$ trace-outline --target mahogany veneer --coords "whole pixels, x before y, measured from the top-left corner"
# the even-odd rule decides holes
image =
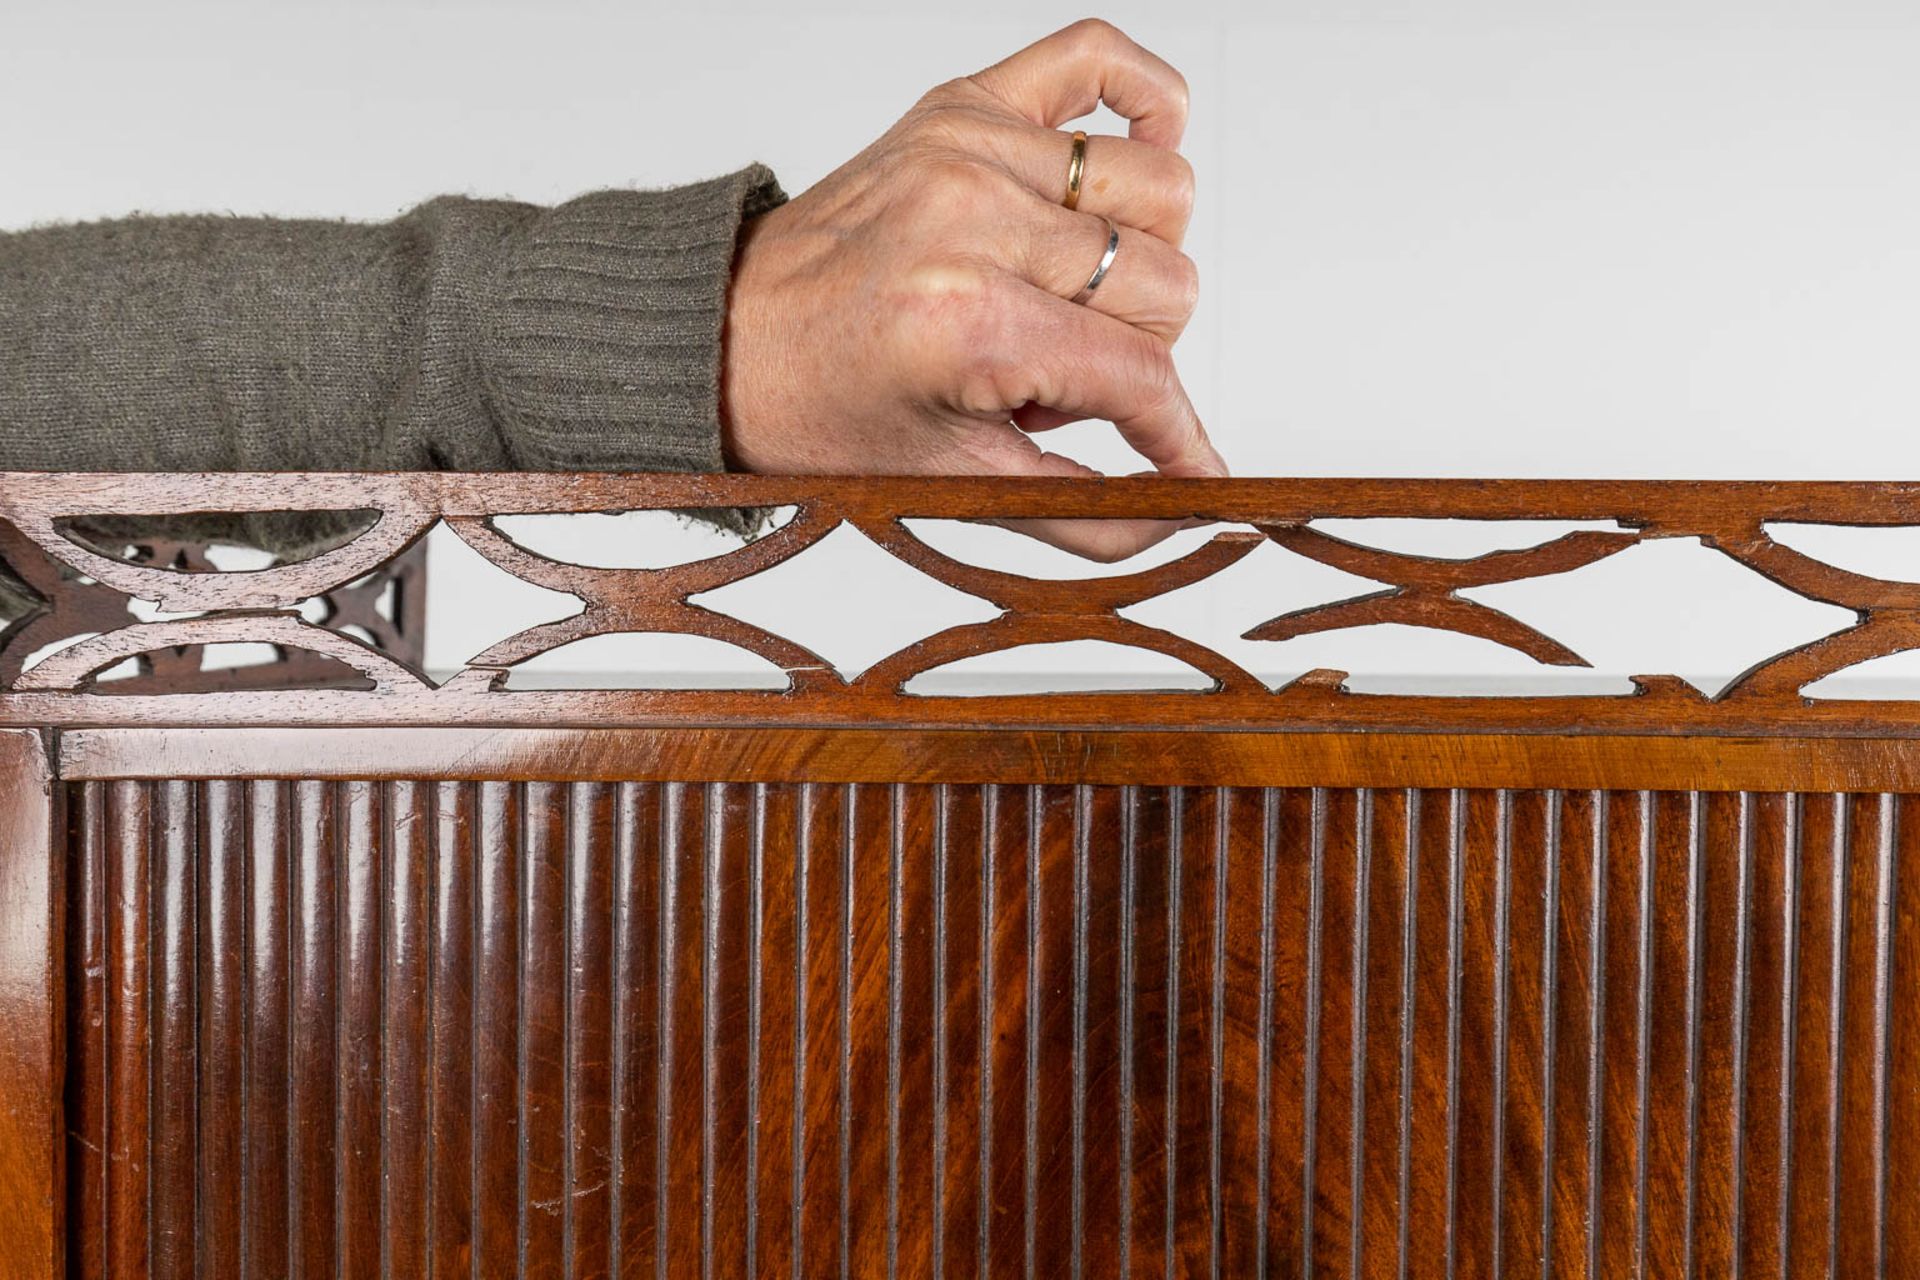
[[[1920,753],[1911,703],[1809,700],[1800,687],[1867,657],[1920,643],[1920,587],[1837,570],[1774,542],[1768,521],[1920,524],[1912,486],[1249,481],[1212,483],[761,480],[732,477],[0,477],[0,518],[87,584],[197,616],[123,625],[19,671],[0,700],[0,1267],[6,1277],[373,1275],[1902,1275],[1920,1244],[1920,1041]],[[1206,646],[1124,619],[1123,606],[1221,571],[1263,540],[1389,584],[1383,592],[1274,617],[1256,639],[1390,620],[1467,631],[1554,664],[1581,661],[1566,645],[1457,591],[1586,565],[1651,537],[1694,537],[1793,591],[1855,608],[1859,624],[1762,664],[1711,699],[1666,676],[1625,697],[1432,698],[1351,694],[1328,672],[1273,691]],[[931,636],[849,681],[794,643],[687,600],[783,561],[844,520],[919,570],[998,604],[1000,619]],[[583,613],[502,641],[438,686],[398,654],[285,611],[380,568],[440,519],[505,571],[579,595]],[[1238,525],[1172,565],[1084,582],[1038,582],[959,563],[918,542],[900,516],[1194,515]],[[247,574],[192,573],[108,559],[61,537],[66,518],[285,508],[378,508],[366,535],[308,562]],[[507,540],[489,514],[786,503],[802,508],[785,528],[729,556],[657,571],[561,566]],[[740,643],[791,672],[788,692],[504,691],[503,673],[559,643],[617,630],[679,630]],[[1214,677],[1214,692],[961,697],[908,696],[905,681],[965,653],[1070,637],[1155,647]],[[359,688],[115,693],[93,679],[130,655],[243,638],[319,653],[360,673]],[[1387,515],[1620,519],[1534,548],[1456,561],[1389,553],[1328,537],[1313,517]]]

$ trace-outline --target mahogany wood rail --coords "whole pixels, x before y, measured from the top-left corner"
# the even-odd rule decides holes
[[[1920,646],[1920,585],[1826,564],[1776,538],[1781,524],[1920,526],[1916,484],[1338,480],[1020,481],[555,475],[12,475],[0,476],[0,555],[41,604],[0,634],[0,1266],[5,1277],[376,1275],[1902,1275],[1920,1251],[1920,884],[1920,703],[1810,696],[1808,685],[1867,660]],[[1687,537],[1792,594],[1849,611],[1837,629],[1759,661],[1714,695],[1659,671],[1618,695],[1491,697],[1356,693],[1331,669],[1272,687],[1206,640],[1139,622],[1131,606],[1214,579],[1255,552],[1308,558],[1379,584],[1354,596],[1264,614],[1251,643],[1393,622],[1477,636],[1550,668],[1586,661],[1565,638],[1469,594],[1492,584],[1577,572],[1652,541]],[[938,631],[849,674],[788,637],[703,603],[706,592],[793,563],[842,525],[912,570],[986,602],[991,617]],[[1053,581],[965,563],[919,537],[912,520],[1204,516],[1218,529],[1179,559]],[[716,558],[646,570],[561,563],[502,533],[503,515],[727,507],[793,508],[775,531]],[[418,547],[439,523],[504,573],[578,598],[579,612],[471,651],[445,679],[421,670]],[[510,689],[513,669],[576,639],[641,630],[701,636],[747,649],[787,674],[785,689]],[[971,655],[1068,639],[1134,645],[1193,667],[1205,688],[966,696],[912,691],[915,677]],[[230,572],[163,538],[165,516],[287,510],[368,511],[365,531],[304,561]],[[1463,559],[1384,549],[1330,517],[1577,521],[1599,525]],[[288,661],[216,688],[178,654],[231,642],[274,645]],[[161,532],[121,555],[88,522],[153,516]],[[394,573],[413,584],[404,612],[372,607]]]

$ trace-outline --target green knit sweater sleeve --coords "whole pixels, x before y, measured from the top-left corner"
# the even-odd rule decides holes
[[[729,274],[741,222],[785,199],[770,171],[757,164],[720,178],[662,191],[603,190],[554,207],[458,198],[435,199],[383,225],[223,217],[142,217],[0,234],[0,470],[711,470],[723,467],[718,424],[719,353]]]

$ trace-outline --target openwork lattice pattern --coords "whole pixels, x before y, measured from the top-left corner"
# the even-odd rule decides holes
[[[1209,645],[1123,615],[1122,610],[1219,575],[1264,543],[1383,585],[1382,590],[1275,614],[1243,637],[1261,642],[1387,622],[1475,636],[1555,667],[1587,664],[1565,641],[1462,593],[1577,570],[1654,539],[1692,538],[1801,598],[1851,610],[1855,624],[1762,660],[1711,697],[1670,673],[1636,676],[1633,694],[1526,699],[1498,698],[1500,721],[1560,728],[1858,726],[1917,718],[1910,703],[1811,700],[1804,687],[1866,660],[1920,647],[1920,583],[1870,577],[1811,557],[1773,538],[1772,524],[1920,526],[1920,487],[1900,484],[1450,481],[1052,481],[434,474],[430,475],[0,476],[0,533],[8,561],[53,604],[0,649],[1,699],[42,716],[153,719],[166,704],[120,691],[110,712],[94,682],[131,658],[158,672],[168,654],[210,644],[259,642],[349,668],[362,688],[244,695],[222,702],[222,717],[243,720],[285,714],[289,695],[333,716],[424,723],[548,709],[640,718],[755,718],[776,708],[783,721],[1060,722],[1060,698],[1084,708],[1088,722],[1159,720],[1173,698],[1185,723],[1384,724],[1495,700],[1350,693],[1341,670],[1314,670],[1276,690]],[[990,620],[951,627],[906,646],[850,677],[796,641],[699,603],[696,597],[762,573],[804,552],[846,524],[916,571],[999,610]],[[408,556],[440,521],[505,574],[580,600],[574,615],[524,630],[472,655],[450,680],[430,681],[395,633],[370,642],[346,623],[379,621],[355,604],[315,621],[298,608],[316,597],[352,602]],[[915,535],[909,519],[1026,520],[1038,518],[1212,520],[1219,531],[1185,556],[1148,568],[1068,581],[1028,577],[957,560]],[[244,572],[218,572],[159,550],[144,563],[107,556],[66,536],[67,522],[107,516],[370,508],[379,518],[360,536],[304,561]],[[662,568],[608,568],[566,563],[535,552],[500,531],[496,516],[695,508],[793,506],[785,525],[725,555]],[[742,648],[788,673],[785,690],[507,690],[512,668],[574,641],[620,632],[699,636]],[[912,678],[968,656],[1078,639],[1132,646],[1187,663],[1211,681],[1202,692],[1058,693],[1040,710],[1031,699],[909,695]],[[1526,547],[1457,559],[1388,550],[1338,538],[1313,523],[1333,517],[1614,522]],[[30,642],[81,599],[94,636],[21,669]],[[116,616],[132,599],[165,614],[151,621]]]
[[[142,646],[109,685],[119,693],[204,693],[224,690],[365,685],[362,678],[305,643],[273,646],[270,661],[223,667],[209,661],[208,645],[220,643],[225,631],[244,641],[266,638],[239,628],[199,624],[185,630],[183,643],[145,647],[163,636],[129,609],[138,596],[98,578],[61,553],[72,541],[51,550],[8,524],[0,523],[0,560],[26,593],[15,618],[0,630],[0,688],[16,683],[30,661],[59,643],[119,632],[137,623],[147,628],[136,634]],[[424,653],[424,544],[416,544],[357,579],[316,595],[310,607],[323,627],[338,635],[357,635],[370,649],[416,666]],[[122,562],[184,574],[217,574],[206,542],[144,536],[128,545]],[[111,558],[85,548],[85,565]]]

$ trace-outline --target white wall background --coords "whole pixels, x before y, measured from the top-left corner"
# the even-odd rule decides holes
[[[1180,352],[1183,373],[1211,429],[1240,474],[1884,478],[1920,473],[1920,7],[1907,0],[1624,3],[1114,0],[1104,13],[1184,69],[1194,89],[1189,148],[1202,188],[1189,249],[1201,265],[1206,297]],[[1049,0],[967,0],[939,7],[859,0],[815,4],[362,0],[316,2],[0,0],[0,228],[146,209],[385,217],[443,190],[553,201],[596,185],[673,183],[765,159],[797,193],[865,144],[929,85],[983,65],[1084,12]],[[1691,544],[1673,544],[1492,599],[1553,630],[1610,672],[1722,672],[1848,620],[1785,596]],[[1473,640],[1390,629],[1236,650],[1267,674],[1335,664],[1386,684],[1404,672],[1522,673],[1533,664]],[[435,662],[451,665],[483,641],[568,608],[500,587],[458,547],[437,547]],[[1205,599],[1142,614],[1215,633],[1361,586],[1274,553]],[[736,588],[742,613],[786,625],[850,667],[885,643],[871,622],[879,591],[820,608],[819,581]],[[1876,572],[1914,578],[1919,539],[1812,536],[1802,544]],[[698,552],[699,538],[644,531],[615,546],[599,531],[541,531],[541,546],[646,558]],[[577,665],[717,665],[681,645],[632,645],[564,656]],[[951,601],[888,587],[907,632],[928,631]],[[1071,428],[1066,450],[1116,470],[1131,464],[1102,430]],[[1514,538],[1456,529],[1438,550],[1467,553]],[[829,582],[857,582],[872,550],[849,546]],[[993,553],[1042,569],[1054,559],[986,538]]]

